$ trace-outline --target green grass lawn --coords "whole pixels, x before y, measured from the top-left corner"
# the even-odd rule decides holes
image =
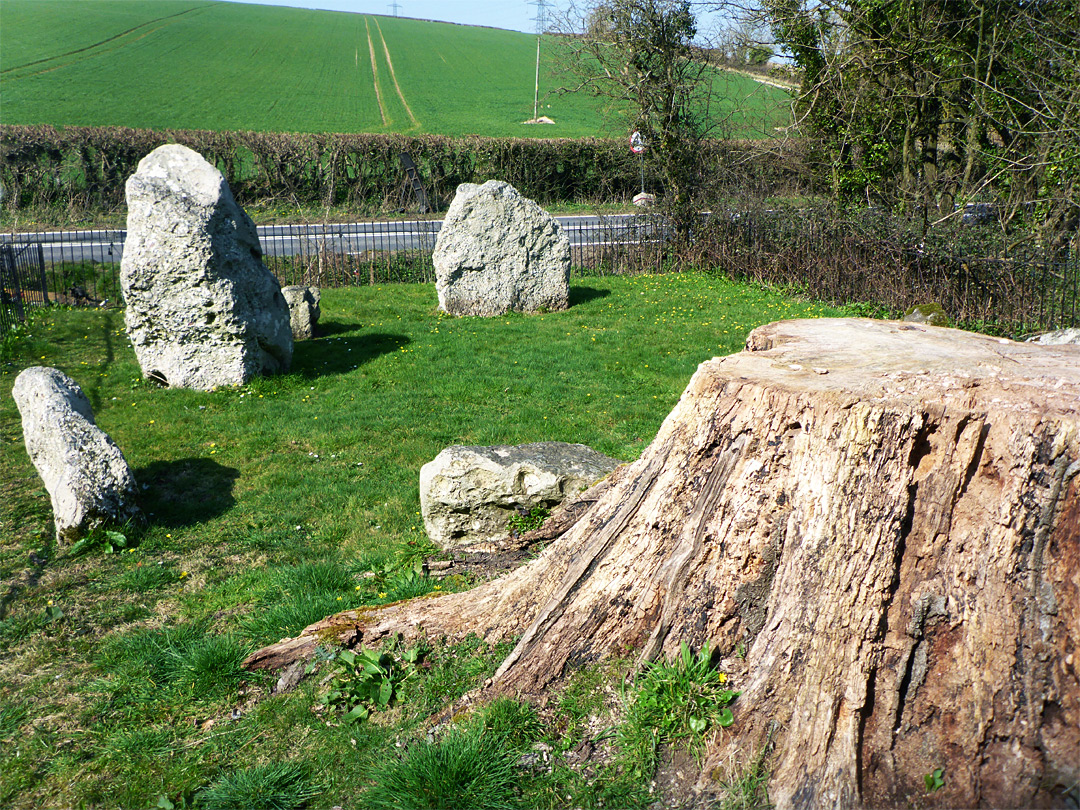
[[[351,726],[320,706],[321,677],[309,678],[294,692],[268,698],[271,680],[239,671],[242,656],[338,609],[378,604],[433,590],[437,583],[414,573],[416,561],[435,552],[421,529],[417,488],[419,468],[450,444],[514,444],[544,440],[582,442],[623,460],[635,459],[651,440],[700,362],[739,350],[752,327],[778,319],[839,314],[835,310],[697,272],[659,276],[574,278],[569,311],[542,315],[452,319],[438,312],[432,284],[324,290],[321,338],[297,344],[292,373],[210,393],[157,388],[142,381],[118,311],[52,309],[37,315],[28,334],[8,345],[0,370],[0,577],[5,585],[0,607],[0,806],[18,808],[75,806],[150,807],[163,796],[177,806],[258,806],[254,793],[278,790],[282,806],[396,806],[370,785],[401,782],[409,790],[432,775],[423,742],[397,767],[398,742],[414,740],[425,717],[491,674],[508,649],[489,649],[477,641],[426,650],[425,666],[403,683],[394,709]],[[32,365],[56,366],[77,380],[93,405],[97,422],[121,447],[139,482],[149,523],[108,554],[104,542],[77,556],[53,544],[49,499],[23,448],[20,419],[9,393],[19,370]],[[493,761],[519,785],[491,806],[587,806],[646,803],[650,757],[585,776],[566,765],[524,775],[515,769],[520,749],[542,739],[556,752],[578,744],[605,693],[595,670],[577,675],[541,725],[518,703],[481,715],[438,750],[465,769]],[[651,738],[619,733],[627,752]],[[439,588],[467,588],[468,582],[450,579]]]
[[[394,132],[527,137],[579,137],[606,134],[594,101],[580,94],[546,97],[543,112],[557,122],[554,126],[531,126],[521,123],[532,117],[536,38],[524,33],[380,16],[192,0],[5,0],[0,10],[0,118],[3,123],[226,130],[325,132]],[[742,77],[725,77],[724,96],[741,110],[733,137],[751,137],[785,121],[787,93]],[[554,75],[552,38],[545,38],[540,84],[545,95],[564,82]]]

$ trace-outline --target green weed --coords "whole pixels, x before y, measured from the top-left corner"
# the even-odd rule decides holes
[[[69,556],[77,556],[99,548],[107,554],[112,554],[128,548],[129,542],[127,535],[122,532],[110,529],[99,528],[72,544],[68,551]]]
[[[939,768],[929,773],[924,775],[924,780],[925,788],[927,793],[932,793],[944,787],[944,769]]]
[[[672,662],[661,661],[650,664],[639,681],[637,695],[630,709],[628,725],[655,730],[659,739],[671,742],[701,740],[707,729],[730,726],[734,720],[729,704],[740,694],[726,687],[727,676],[712,667],[710,646],[706,645],[695,655],[683,641],[678,654]]]
[[[367,719],[373,712],[387,709],[398,695],[401,683],[415,671],[415,666],[420,656],[420,648],[413,648],[403,651],[398,659],[388,651],[381,652],[362,648],[358,651],[343,649],[336,655],[334,679],[330,690],[323,699],[323,704],[342,711],[342,721],[349,722]]]
[[[538,504],[527,511],[519,510],[512,512],[509,519],[509,529],[513,532],[520,535],[540,528],[551,513],[551,509]]]

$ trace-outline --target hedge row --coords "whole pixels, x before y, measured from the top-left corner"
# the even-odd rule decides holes
[[[444,208],[459,183],[499,179],[510,183],[525,195],[545,204],[626,200],[640,189],[639,163],[624,141],[613,139],[529,139],[358,134],[322,134],[161,130],[7,125],[0,129],[0,181],[4,190],[3,204],[9,212],[61,208],[71,211],[110,211],[124,207],[124,180],[134,172],[140,159],[163,143],[180,143],[198,151],[224,173],[241,205],[287,203],[303,206],[343,206],[360,212],[400,208],[406,186],[399,158],[402,151],[410,154],[435,206]],[[713,142],[702,149],[703,180],[723,187],[754,188],[757,192],[786,193],[803,186],[805,159],[798,143],[771,149],[754,142]],[[646,182],[652,190],[659,186],[646,159]]]

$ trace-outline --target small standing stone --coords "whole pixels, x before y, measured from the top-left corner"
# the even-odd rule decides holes
[[[512,311],[526,312],[564,310],[569,305],[570,243],[556,220],[533,201],[525,198],[506,182],[488,181],[482,185],[460,184],[439,233],[433,256],[439,305],[442,310],[453,315],[496,316]]]
[[[314,337],[321,314],[320,304],[321,294],[320,288],[316,286],[291,285],[282,288],[282,293],[289,307],[291,329],[294,340],[306,340]]]
[[[1027,342],[1036,343],[1042,345],[1080,345],[1080,328],[1072,327],[1039,334],[1028,338]]]
[[[928,303],[910,307],[904,314],[902,321],[942,327],[946,327],[950,324],[948,317],[941,305],[936,303]]]
[[[21,414],[25,445],[29,455],[50,495],[58,541],[76,541],[102,524],[125,522],[142,516],[136,502],[137,489],[135,479],[119,448],[95,423],[89,400],[74,381],[56,368],[30,367],[19,373],[11,393]]]

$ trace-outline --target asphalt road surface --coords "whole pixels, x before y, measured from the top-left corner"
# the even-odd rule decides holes
[[[430,252],[433,248],[442,220],[398,220],[356,223],[258,226],[258,233],[265,257],[310,255],[324,250],[339,254],[361,254],[372,252],[414,250]],[[122,230],[84,230],[78,231],[24,233],[0,236],[1,241],[14,241],[16,246],[28,243],[41,243],[46,265],[88,262],[111,263],[120,261],[126,232]],[[641,239],[642,229],[648,227],[646,217],[631,214],[599,217],[590,215],[557,217],[573,247],[618,242],[636,242]]]

